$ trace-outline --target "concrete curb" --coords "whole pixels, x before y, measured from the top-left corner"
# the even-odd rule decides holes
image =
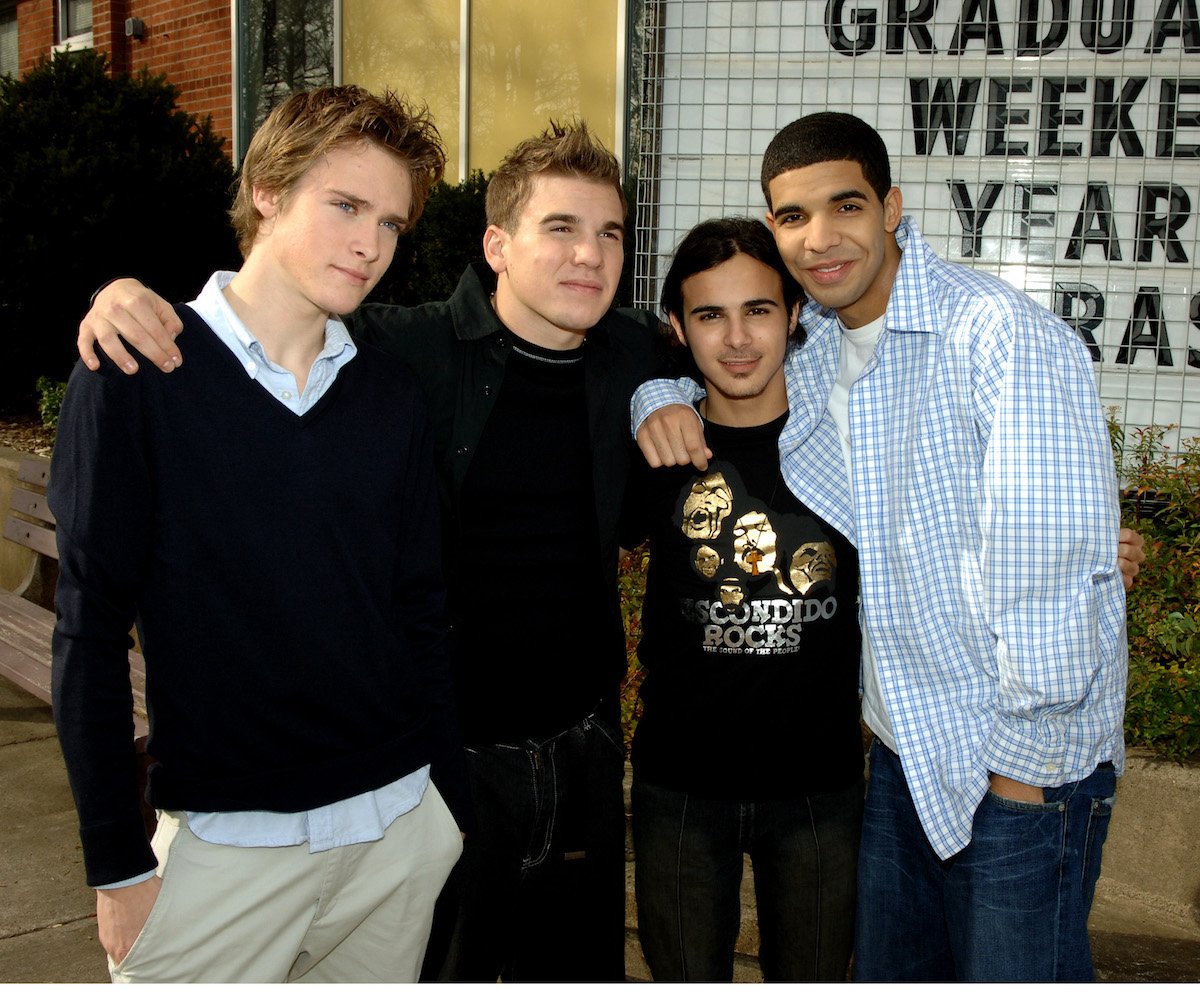
[[[1126,770],[1117,784],[1117,799],[1103,858],[1103,868],[1096,895],[1107,900],[1128,900],[1157,912],[1165,923],[1200,934],[1200,851],[1196,850],[1195,839],[1200,827],[1200,767],[1171,764],[1155,758],[1149,751],[1136,749],[1129,752]]]

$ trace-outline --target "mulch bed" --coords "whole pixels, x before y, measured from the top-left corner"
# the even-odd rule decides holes
[[[30,418],[11,420],[0,420],[0,445],[47,458],[50,454],[54,438],[54,432],[46,429],[35,416]]]

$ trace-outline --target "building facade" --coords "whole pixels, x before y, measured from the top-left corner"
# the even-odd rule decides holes
[[[164,74],[180,91],[181,109],[200,115],[211,115],[216,132],[227,137],[233,136],[233,51],[231,41],[231,3],[227,0],[8,0],[16,76],[26,72],[43,59],[87,47],[105,52],[115,72],[135,72],[141,69]],[[0,0],[0,25],[5,24],[5,0]]]
[[[235,161],[267,110],[292,89],[342,81],[405,92],[428,103],[448,143],[450,181],[493,168],[508,147],[556,118],[584,117],[637,178],[637,304],[654,306],[663,263],[682,234],[699,219],[722,213],[762,214],[757,164],[776,129],[811,110],[846,109],[870,121],[886,139],[905,205],[945,257],[998,273],[1063,316],[1090,346],[1103,398],[1127,425],[1174,424],[1171,441],[1200,434],[1200,295],[1194,279],[1200,236],[1200,18],[1195,0],[593,0],[573,3],[560,0],[0,0],[0,72],[24,72],[45,55],[86,45],[107,51],[114,69],[162,71],[180,90],[184,109],[211,117]]]
[[[1200,14],[1193,0],[647,0],[648,47],[643,105],[648,142],[640,167],[639,298],[651,303],[663,261],[689,226],[716,213],[763,213],[759,176],[762,152],[779,127],[811,111],[838,110],[855,113],[878,129],[891,152],[893,179],[929,241],[945,258],[1001,275],[1071,323],[1091,350],[1102,398],[1126,426],[1171,425],[1168,443],[1200,435],[1200,290],[1195,279],[1200,235]]]
[[[88,46],[106,52],[115,72],[147,70],[165,74],[180,90],[180,105],[189,112],[212,115],[215,129],[228,139],[230,155],[237,159],[264,114],[290,90],[337,82],[354,82],[373,89],[388,87],[427,102],[442,130],[450,157],[448,179],[457,180],[474,170],[490,170],[517,140],[545,126],[549,118],[584,117],[608,144],[623,154],[629,103],[627,63],[630,8],[641,11],[640,1],[614,0],[585,4],[564,4],[557,0],[0,0],[0,72],[26,73],[41,58]]]

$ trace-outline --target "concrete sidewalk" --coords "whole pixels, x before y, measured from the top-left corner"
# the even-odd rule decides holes
[[[106,963],[96,936],[94,893],[85,885],[76,818],[48,706],[0,678],[0,928],[0,983],[83,983],[108,981]],[[1091,923],[1099,979],[1108,982],[1200,982],[1200,927],[1143,903],[1100,893]],[[757,951],[757,930],[751,905],[745,905],[737,973],[739,982],[761,980],[752,954]],[[627,976],[634,981],[649,978],[637,944],[631,891],[627,917]]]
[[[96,937],[95,893],[86,887],[77,830],[78,824],[49,708],[31,695],[0,678],[0,983],[108,982],[106,962]]]

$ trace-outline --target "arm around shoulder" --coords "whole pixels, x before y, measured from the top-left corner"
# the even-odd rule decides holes
[[[105,286],[97,292],[89,311],[81,322],[77,340],[77,349],[85,365],[94,372],[100,365],[94,348],[99,345],[106,355],[128,375],[138,371],[138,364],[122,342],[122,337],[151,363],[168,373],[182,364],[182,355],[174,341],[182,330],[182,323],[171,305],[134,278],[121,278]]]
[[[645,383],[637,389],[631,402],[631,424],[637,443],[650,467],[692,464],[703,471],[712,455],[704,440],[703,424],[693,405],[704,397],[704,392],[692,378],[656,379]]]

